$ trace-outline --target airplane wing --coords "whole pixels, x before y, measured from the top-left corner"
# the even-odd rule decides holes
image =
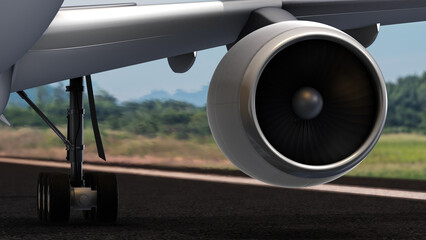
[[[252,11],[261,8],[271,7],[285,9],[299,19],[320,22],[342,29],[362,28],[379,23],[383,25],[426,20],[426,1],[418,0],[295,0],[291,1],[271,0],[234,0],[230,1],[220,1],[151,5],[122,4],[110,6],[91,6],[62,8],[41,38],[15,65],[11,88],[12,92],[58,81],[144,62],[228,44],[235,42],[246,23]]]
[[[317,0],[283,0],[283,8],[290,12],[301,20],[306,20],[324,23],[342,29],[348,29],[359,28],[378,23],[384,25],[406,23],[426,20],[426,2],[421,0]]]

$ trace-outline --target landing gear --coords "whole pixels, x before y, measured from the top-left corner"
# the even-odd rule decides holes
[[[113,223],[117,220],[118,204],[118,186],[115,174],[105,173],[85,173],[83,176],[83,156],[84,146],[83,142],[84,116],[85,112],[83,106],[83,77],[70,79],[70,85],[66,88],[70,93],[70,107],[68,110],[68,122],[67,137],[65,137],[28,97],[23,91],[17,92],[40,116],[59,137],[63,141],[66,146],[67,152],[67,160],[71,163],[70,175],[61,173],[40,173],[37,185],[37,214],[40,221],[44,223],[63,223],[68,221],[70,214],[70,210],[82,211],[85,219],[91,221],[98,223]],[[88,90],[88,94],[92,123],[99,157],[105,160],[105,156],[97,122],[92,86],[90,76],[86,76]]]

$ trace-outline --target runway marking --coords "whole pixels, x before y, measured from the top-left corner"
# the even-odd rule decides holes
[[[157,170],[134,168],[114,166],[102,166],[85,163],[85,169],[90,171],[109,172],[121,174],[129,174],[147,176],[179,179],[201,181],[223,183],[245,185],[280,188],[282,187],[267,184],[251,178],[208,174],[190,173],[185,172]],[[395,198],[418,200],[426,200],[426,192],[420,192],[388,189],[339,185],[333,184],[325,184],[317,186],[297,189],[298,190],[302,190],[328,192],[361,195],[380,197]],[[9,158],[0,158],[0,162],[5,163],[36,166],[60,168],[69,168],[69,163],[65,162],[59,162],[36,160],[15,159]]]

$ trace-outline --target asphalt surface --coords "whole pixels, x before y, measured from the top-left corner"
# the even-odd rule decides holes
[[[38,222],[36,215],[36,184],[38,173],[42,171],[67,171],[58,169],[1,163],[0,168],[0,239],[7,239],[426,239],[426,201],[332,193],[216,183],[130,175],[118,175],[120,190],[119,221],[114,225],[92,225],[82,220],[81,212],[72,212],[70,222],[65,225],[46,226]],[[343,178],[334,183],[352,185],[374,185],[396,189],[403,189],[406,185],[408,190],[425,191],[425,182],[413,181]]]

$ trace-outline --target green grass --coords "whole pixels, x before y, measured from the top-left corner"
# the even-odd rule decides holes
[[[355,176],[381,177],[386,178],[396,178],[411,179],[426,180],[426,135],[410,134],[384,134],[370,154],[363,162],[347,175]]]
[[[115,158],[118,162],[125,163],[129,161],[138,164],[147,163],[151,164],[189,166],[204,168],[227,169],[236,169],[224,156],[211,138],[200,139],[180,140],[169,137],[162,137],[150,138],[122,131],[103,130],[102,134],[107,156],[112,163]],[[369,156],[358,166],[347,175],[358,176],[426,180],[426,135],[410,134],[384,134]],[[0,127],[0,155],[35,157],[52,158],[63,158],[65,153],[63,145],[54,133],[48,129],[10,128]],[[88,158],[96,159],[96,148],[92,131],[89,127],[85,133],[86,154]]]
[[[101,132],[104,145],[108,152],[113,155],[136,156],[140,156],[151,155],[159,157],[181,157],[203,159],[223,159],[224,157],[215,143],[209,139],[200,139],[180,140],[170,137],[159,137],[151,138],[122,131],[105,130]],[[12,128],[0,127],[0,152],[8,153],[12,155],[21,151],[33,149],[43,149],[47,151],[51,148],[64,148],[63,144],[57,136],[49,129],[23,128],[12,129]],[[92,130],[89,127],[84,134],[86,149],[89,152],[96,152],[96,147]],[[63,133],[66,132],[66,128],[59,128]]]

